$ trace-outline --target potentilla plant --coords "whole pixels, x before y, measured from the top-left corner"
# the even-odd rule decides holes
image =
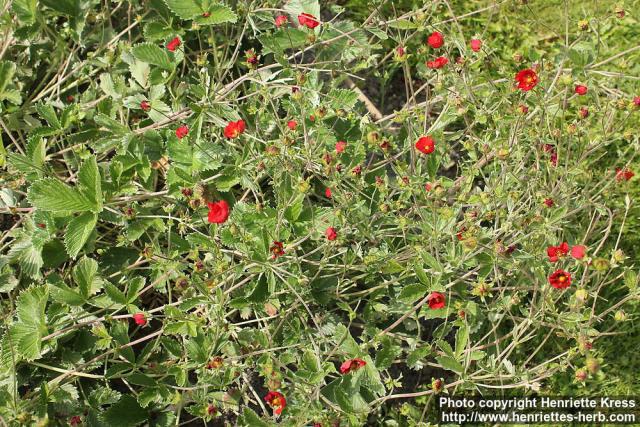
[[[392,422],[414,425],[436,420],[432,397],[439,394],[552,393],[560,377],[584,391],[601,379],[610,356],[598,345],[633,322],[638,302],[637,274],[632,259],[621,250],[636,203],[627,192],[635,186],[640,98],[632,77],[639,49],[625,45],[620,33],[628,26],[622,5],[570,26],[576,15],[568,9],[549,40],[507,27],[503,31],[486,25],[497,15],[533,19],[528,5],[433,2],[413,9],[387,1],[321,6],[316,0],[220,3],[206,0],[92,1],[13,0],[0,9],[5,37],[0,50],[0,105],[2,109],[0,283],[4,312],[0,358],[0,417],[6,425],[134,426],[139,425],[385,425]],[[505,33],[522,44],[517,51],[501,40]]]

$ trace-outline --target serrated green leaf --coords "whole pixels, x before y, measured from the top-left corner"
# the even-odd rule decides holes
[[[234,11],[226,5],[220,4],[215,4],[206,9],[207,15],[206,17],[204,14],[194,17],[196,22],[201,25],[216,25],[224,23],[233,23],[237,22],[238,17]]]
[[[174,64],[166,51],[156,45],[147,43],[135,45],[132,49],[132,53],[135,58],[139,60],[162,68],[167,70],[171,70],[174,68]]]
[[[108,282],[105,285],[105,291],[107,295],[114,303],[124,305],[128,303],[127,298],[123,292],[119,290],[116,286]]]
[[[456,333],[455,350],[455,354],[456,358],[460,358],[466,347],[468,340],[469,336],[469,332],[468,327],[464,326],[459,328]]]
[[[93,259],[85,257],[79,261],[77,265],[74,268],[72,274],[74,280],[80,289],[81,294],[86,298],[94,294],[100,290],[102,285],[102,280],[97,276],[98,268],[98,263]]]
[[[98,207],[76,189],[70,187],[59,180],[52,178],[43,178],[33,183],[28,192],[28,199],[32,205],[41,210],[56,212],[75,212],[98,211]]]
[[[14,63],[7,61],[0,61],[0,96],[4,93],[8,85],[11,81],[16,70],[16,66]]]
[[[62,127],[54,109],[52,105],[46,104],[38,104],[36,107],[38,114],[45,119],[50,126],[57,129],[61,129]]]
[[[35,21],[37,9],[37,0],[13,0],[12,7],[14,12],[20,21],[27,25],[32,25]]]
[[[306,44],[308,35],[304,31],[293,28],[292,29],[280,30],[270,35],[264,35],[259,37],[259,40],[263,46],[262,54],[275,53],[281,53],[288,49],[298,49]]]
[[[404,30],[415,29],[417,28],[417,24],[406,19],[398,19],[388,24],[389,27]]]
[[[357,101],[357,95],[354,91],[346,89],[332,89],[327,96],[333,109],[343,109],[347,110],[352,109]]]
[[[435,358],[441,366],[445,369],[453,371],[457,373],[461,373],[464,371],[464,367],[457,361],[453,358],[448,356],[439,356]]]
[[[16,343],[19,354],[26,360],[32,360],[40,358],[42,332],[46,330],[46,324],[45,311],[48,298],[48,287],[40,286],[30,288],[22,292],[17,300],[16,309],[18,320],[11,328],[11,338]]]
[[[87,241],[94,229],[97,221],[97,215],[90,212],[86,212],[75,218],[68,224],[64,239],[65,248],[70,257],[75,258]]]
[[[104,415],[104,419],[109,425],[113,426],[124,427],[135,426],[147,420],[148,416],[147,411],[140,407],[136,399],[128,395],[124,395],[122,399],[105,411]]]
[[[179,17],[185,20],[193,19],[196,16],[201,15],[206,11],[201,7],[200,3],[195,0],[164,0],[165,3],[170,10]]]
[[[101,177],[96,158],[95,156],[92,156],[83,163],[78,172],[78,181],[80,185],[80,188],[83,194],[96,208],[98,212],[102,211],[102,200]]]
[[[43,266],[42,249],[43,242],[34,242],[30,237],[25,237],[16,241],[12,246],[7,255],[12,262],[18,262],[23,273],[30,277],[35,278],[40,275],[40,270]]]

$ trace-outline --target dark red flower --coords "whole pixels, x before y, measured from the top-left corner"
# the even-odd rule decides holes
[[[435,49],[440,48],[444,43],[444,39],[443,35],[439,32],[435,31],[428,37],[427,42],[429,46]]]
[[[215,416],[216,415],[218,411],[216,407],[212,404],[209,404],[207,408],[207,414],[213,416]]]
[[[335,240],[337,237],[337,233],[334,227],[328,227],[325,232],[325,235],[328,240],[331,241]]]
[[[419,151],[425,154],[429,154],[433,152],[435,149],[435,142],[432,137],[428,136],[423,136],[419,138],[415,144],[415,148]]]
[[[330,188],[328,186],[325,190],[325,196],[330,199],[332,198],[332,192]]]
[[[550,162],[554,165],[552,166],[557,166],[558,158],[556,149],[554,145],[550,144],[544,144],[543,149],[546,152],[550,153]]]
[[[550,262],[557,262],[561,258],[565,256],[569,253],[569,246],[567,242],[564,242],[557,246],[549,246],[547,249],[547,253]]]
[[[583,259],[586,253],[586,246],[582,245],[576,245],[571,248],[571,256],[576,259]]]
[[[335,145],[336,152],[338,153],[342,153],[345,149],[347,145],[348,144],[344,141],[338,141]]]
[[[341,364],[340,368],[340,372],[344,375],[357,370],[366,365],[366,361],[363,360],[359,358],[355,358],[353,359],[347,360]]]
[[[75,99],[73,95],[68,95],[66,98],[67,103],[73,103]]]
[[[525,92],[531,90],[537,85],[538,81],[538,77],[535,71],[531,69],[523,69],[516,74],[515,79],[518,83],[518,88]]]
[[[320,23],[317,18],[310,14],[307,13],[303,13],[298,16],[298,20],[299,24],[306,27],[310,29],[313,29],[317,27]]]
[[[402,46],[397,46],[395,50],[395,55],[399,58],[401,58],[405,56],[406,52],[405,53],[405,48]]]
[[[524,105],[525,104],[520,104],[518,107],[519,112],[524,115],[525,113],[526,115],[529,111],[529,110],[528,106]]]
[[[475,52],[477,52],[481,49],[482,45],[482,41],[478,39],[473,39],[470,41],[470,45],[471,49]]]
[[[433,69],[438,69],[442,68],[449,62],[447,58],[443,56],[441,56],[432,61],[427,61],[426,65],[427,65],[428,68]]]
[[[140,104],[140,108],[144,111],[146,112],[150,110],[151,109],[151,105],[147,100],[143,100]]]
[[[179,37],[176,37],[170,41],[166,46],[166,47],[169,51],[173,52],[181,45],[181,41]]]
[[[433,292],[428,295],[428,297],[427,301],[430,308],[431,309],[440,309],[445,307],[445,296],[442,294],[438,292]]]
[[[275,25],[278,29],[279,28],[283,25],[287,24],[288,23],[288,19],[286,15],[280,15],[275,18]]]
[[[636,107],[640,107],[640,96],[637,96],[633,98],[633,102]]]
[[[584,95],[587,93],[588,89],[586,86],[582,85],[576,85],[575,88],[575,93],[579,95]]]
[[[427,192],[431,191],[432,187],[432,184],[428,182],[425,185],[425,189]]]
[[[296,130],[297,126],[297,122],[294,120],[289,120],[287,123],[287,127],[291,130]]]
[[[565,289],[569,287],[571,283],[571,274],[561,269],[557,270],[548,277],[548,280],[551,286],[557,289]]]
[[[615,177],[617,182],[624,181],[628,181],[633,178],[635,174],[631,169],[624,167],[626,168],[620,169],[622,168],[616,168],[616,172]]]
[[[74,415],[76,416],[71,417],[69,421],[69,425],[73,427],[77,427],[78,425],[82,424],[82,420],[80,416],[78,415]]]
[[[464,240],[464,238],[463,234],[466,230],[467,232],[467,228],[463,226],[463,227],[460,228],[456,234],[456,237],[458,241],[460,241]]]
[[[542,202],[549,208],[554,206],[554,200],[551,198],[547,198]]]
[[[136,325],[141,326],[147,325],[146,324],[147,322],[146,317],[144,313],[137,313],[132,316],[132,317]]]
[[[178,139],[181,139],[188,135],[189,129],[186,125],[182,125],[176,129],[175,134]]]
[[[228,219],[230,210],[228,204],[225,200],[221,200],[216,202],[209,202],[208,205],[209,210],[208,215],[208,223],[214,223],[219,224],[223,223]]]
[[[273,410],[274,414],[279,415],[281,414],[283,410],[286,406],[286,400],[283,394],[279,392],[275,391],[269,391],[264,399],[269,405]]]
[[[355,166],[352,170],[353,175],[359,176],[360,175],[362,171],[362,167],[359,165],[357,166]]]
[[[272,246],[270,247],[270,251],[272,254],[272,259],[275,259],[285,254],[285,252],[283,248],[283,243],[279,241],[274,241]]]
[[[589,112],[588,108],[584,107],[582,107],[579,111],[579,116],[583,119],[587,118],[589,116]]]
[[[254,50],[252,49],[248,49],[250,50],[245,51],[246,62],[249,67],[254,67],[258,62],[258,57]]]
[[[229,122],[224,129],[224,133],[225,137],[231,139],[239,137],[245,130],[246,126],[243,119],[233,122]]]

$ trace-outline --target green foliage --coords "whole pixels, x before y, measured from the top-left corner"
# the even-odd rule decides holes
[[[94,0],[0,0],[0,125],[0,288],[4,317],[0,341],[0,417],[6,425],[174,426],[179,425],[434,425],[434,394],[494,394],[638,395],[637,360],[632,357],[638,334],[638,177],[623,172],[638,169],[640,110],[636,82],[640,70],[636,0],[613,5],[603,2],[393,1],[372,2],[162,0],[111,2]],[[528,92],[517,88],[513,76],[529,67],[537,72],[538,84]],[[571,285],[562,291],[549,277],[559,268],[571,274]],[[427,134],[435,141],[433,153],[422,153],[415,142]],[[442,47],[429,47],[426,39],[436,30],[445,36]],[[442,55],[449,62],[437,70],[428,65]],[[574,93],[577,83],[589,87],[584,97]],[[470,47],[473,38],[483,40],[479,51]],[[177,37],[181,46],[171,50],[166,46]],[[563,241],[569,248],[553,260]],[[319,21],[304,24],[303,12]],[[584,258],[570,251],[585,246]]]

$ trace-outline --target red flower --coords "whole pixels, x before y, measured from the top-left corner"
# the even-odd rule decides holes
[[[285,252],[283,248],[283,243],[278,241],[274,241],[272,247],[271,245],[270,251],[272,254],[272,259],[275,259],[285,254]]]
[[[297,122],[294,120],[289,120],[287,123],[287,127],[291,130],[295,130],[297,127]]]
[[[330,199],[332,198],[332,192],[330,188],[328,186],[325,190],[325,196]]]
[[[316,18],[312,15],[307,13],[303,13],[298,16],[298,21],[300,25],[305,26],[310,29],[313,29],[317,27],[320,23],[317,18]]]
[[[430,309],[440,309],[445,307],[445,296],[442,294],[438,292],[431,292],[433,293],[429,294],[428,299],[427,299]]]
[[[76,427],[82,423],[82,420],[80,416],[78,415],[74,415],[76,416],[71,417],[69,421],[69,425],[73,427]]]
[[[362,171],[362,167],[359,165],[355,167],[352,170],[353,175],[359,176],[360,175]]]
[[[286,400],[283,394],[279,392],[275,391],[269,391],[264,399],[269,405],[273,410],[274,414],[279,415],[281,414],[283,410],[286,406]]]
[[[280,15],[275,18],[275,25],[278,29],[279,28],[283,25],[285,25],[288,21],[288,19],[286,15]]]
[[[518,83],[518,88],[525,92],[531,90],[537,85],[538,81],[538,77],[535,71],[531,69],[525,69],[520,71],[516,74],[515,79]]]
[[[431,191],[432,187],[432,184],[428,182],[425,185],[425,189],[427,192]]]
[[[405,48],[402,46],[397,46],[395,50],[395,53],[397,57],[401,58],[405,56],[406,52],[405,53]]]
[[[569,251],[569,246],[567,242],[563,242],[558,246],[549,246],[547,249],[547,253],[550,262],[556,262],[562,257],[566,256]]]
[[[140,103],[140,108],[144,111],[146,112],[150,110],[151,108],[151,107],[150,103],[146,100],[145,100]]]
[[[328,227],[325,232],[325,235],[328,240],[331,241],[335,240],[337,237],[337,233],[334,227]]]
[[[189,129],[186,125],[182,125],[176,129],[175,134],[179,140],[180,139],[181,139],[188,135]]]
[[[548,280],[551,286],[557,289],[565,289],[569,287],[571,283],[571,274],[561,269],[557,270],[548,277]]]
[[[442,68],[449,62],[447,58],[443,56],[441,56],[432,61],[427,61],[426,65],[427,65],[428,68],[433,69],[438,69]]]
[[[618,182],[625,180],[625,181],[629,181],[635,174],[631,169],[627,168],[616,168],[616,173],[615,177]]]
[[[482,41],[478,39],[473,39],[470,41],[470,45],[471,49],[475,52],[477,52],[481,49],[482,45]]]
[[[209,210],[208,215],[208,223],[214,223],[219,224],[223,223],[228,219],[230,210],[228,204],[225,200],[221,200],[216,202],[209,202],[208,205]]]
[[[246,126],[244,120],[239,120],[235,122],[229,122],[225,128],[224,133],[225,137],[231,139],[236,138],[242,134],[245,130]]]
[[[415,144],[416,149],[421,152],[425,154],[429,154],[433,152],[435,149],[435,141],[429,136],[424,136],[419,138]]]
[[[348,144],[344,141],[338,141],[335,145],[336,152],[338,153],[342,153],[345,149],[347,145]]]
[[[359,358],[355,358],[353,359],[347,360],[341,364],[340,368],[340,372],[345,375],[353,371],[355,371],[366,365],[366,361],[363,360]]]
[[[444,44],[444,40],[443,35],[439,32],[435,31],[428,37],[427,42],[429,46],[435,49],[439,48]]]
[[[212,404],[209,404],[207,408],[207,411],[208,415],[212,415],[212,416],[216,415],[218,411],[216,407]]]
[[[640,96],[637,96],[633,98],[633,102],[635,106],[640,107]]]
[[[137,326],[142,326],[146,325],[147,322],[146,317],[144,313],[137,313],[132,316],[132,317]]]
[[[554,206],[554,200],[551,198],[547,198],[542,202],[549,208]]]
[[[170,41],[166,46],[166,47],[169,51],[173,52],[181,45],[181,41],[179,37],[176,37]]]
[[[586,246],[582,245],[576,245],[571,248],[571,256],[576,259],[583,259],[586,253]]]
[[[587,93],[588,89],[586,86],[582,85],[576,85],[575,88],[575,93],[579,95],[584,95]]]

